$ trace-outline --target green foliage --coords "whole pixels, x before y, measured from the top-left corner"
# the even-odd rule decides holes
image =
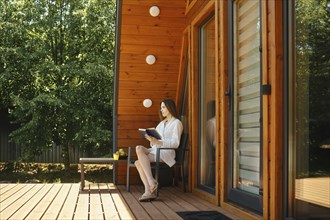
[[[24,147],[26,159],[31,159],[54,144],[62,145],[64,149],[75,144],[98,154],[109,153],[112,140],[112,104],[115,28],[115,0],[1,0],[0,8],[0,108],[9,108],[12,122],[19,126],[11,135],[13,141]]]
[[[80,170],[78,164],[71,164],[70,168],[70,172],[66,172],[63,165],[59,164],[28,163],[9,162],[11,163],[0,163],[0,177],[1,181],[13,183],[25,183],[29,182],[38,183],[80,183]],[[111,164],[105,165],[93,164],[89,164],[85,166],[85,181],[90,182],[112,182],[113,169]]]

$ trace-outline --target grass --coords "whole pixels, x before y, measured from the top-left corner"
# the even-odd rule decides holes
[[[63,164],[56,164],[34,163],[21,163],[16,162],[12,163],[0,163],[0,182],[11,183],[76,183],[80,183],[80,167],[76,164],[72,164],[70,168],[70,172],[65,172]],[[112,164],[101,165],[97,164],[85,164],[85,180],[89,182],[105,182],[109,183],[112,182]]]

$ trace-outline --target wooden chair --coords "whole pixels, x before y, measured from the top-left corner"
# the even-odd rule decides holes
[[[184,192],[186,192],[186,183],[184,169],[185,153],[187,150],[187,144],[188,136],[186,133],[182,133],[179,146],[176,150],[175,148],[176,154],[176,159],[175,157],[176,162],[174,166],[173,167],[174,169],[178,167],[180,168],[181,175],[183,187]],[[156,162],[152,162],[151,164],[151,168],[154,169],[155,173],[155,178],[158,183],[159,181],[159,171],[161,167],[166,167],[169,169],[173,168],[171,167],[170,167],[166,164],[164,162],[160,162],[160,151],[165,150],[174,150],[171,148],[157,148],[156,157]],[[130,168],[135,167],[135,163],[134,165],[135,160],[132,160],[131,156],[132,154],[132,148],[130,147],[128,148],[127,169],[127,178],[126,187],[127,191],[130,191]],[[159,193],[160,184],[158,184],[158,187],[156,191],[157,197]]]

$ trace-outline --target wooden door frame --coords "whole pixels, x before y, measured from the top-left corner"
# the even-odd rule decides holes
[[[212,195],[198,188],[197,187],[197,182],[198,158],[198,148],[199,144],[198,137],[199,131],[198,113],[199,99],[198,101],[199,86],[199,27],[203,22],[207,18],[213,13],[215,13],[215,9],[216,1],[212,0],[207,3],[194,18],[191,23],[190,58],[190,70],[189,74],[191,78],[190,84],[191,92],[191,118],[192,116],[191,125],[191,165],[192,173],[191,180],[192,192],[199,196],[204,198],[209,201],[215,204],[219,205],[219,194],[220,190],[218,178],[219,178],[219,172],[216,172],[216,176],[215,195]],[[216,83],[216,91],[218,90],[218,74],[217,62],[219,58],[217,53],[215,54],[216,66],[216,75],[215,79]],[[219,154],[219,145],[217,142],[216,147],[216,170],[218,170],[218,166],[219,162],[217,159]],[[216,117],[217,125],[219,120],[219,114],[217,114]],[[215,15],[215,25],[217,26],[217,20]],[[216,100],[219,100],[217,96],[218,93],[216,92]],[[215,29],[217,34],[218,28],[216,27]],[[218,107],[216,107],[216,111],[218,111]],[[217,141],[218,139],[218,131],[217,134]],[[216,41],[219,39],[216,37]],[[216,42],[215,45],[219,45]]]

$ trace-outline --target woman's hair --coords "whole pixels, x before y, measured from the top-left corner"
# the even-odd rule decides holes
[[[164,103],[166,107],[173,117],[178,118],[176,119],[180,119],[180,117],[178,111],[177,111],[175,102],[171,99],[165,99],[161,101],[160,104],[161,106],[161,103]],[[161,113],[161,111],[159,111],[160,119],[163,120],[164,120],[164,118]]]

